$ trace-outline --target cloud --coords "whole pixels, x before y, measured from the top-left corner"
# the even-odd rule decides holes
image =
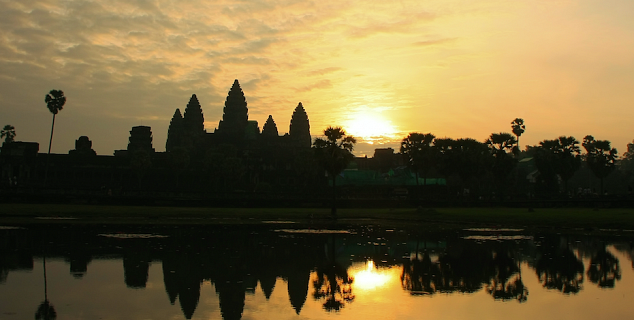
[[[344,70],[342,67],[326,67],[328,68],[323,68],[310,71],[305,74],[308,76],[321,76],[339,71]]]
[[[419,47],[421,46],[425,47],[430,46],[436,46],[441,45],[454,43],[457,39],[458,38],[446,38],[442,39],[427,40],[415,42],[411,45]]]
[[[295,92],[304,92],[311,91],[317,89],[325,89],[330,88],[333,86],[330,80],[326,79],[324,79],[313,83],[306,86],[295,88]]]
[[[364,38],[379,34],[385,34],[400,33],[405,34],[417,32],[416,26],[422,23],[431,21],[435,19],[437,15],[427,12],[419,12],[417,13],[406,13],[399,16],[403,16],[399,20],[386,22],[384,21],[368,20],[363,26],[351,26],[348,31],[349,38]]]

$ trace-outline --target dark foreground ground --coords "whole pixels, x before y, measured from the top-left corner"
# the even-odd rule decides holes
[[[0,208],[0,224],[36,224],[40,223],[89,224],[95,223],[102,224],[255,224],[284,221],[321,224],[344,223],[417,224],[423,225],[436,223],[496,227],[515,227],[580,229],[585,231],[634,230],[634,209],[630,208],[538,208],[531,210],[524,208],[413,208],[339,209],[337,221],[330,218],[330,209],[290,208],[222,208],[91,205],[53,204],[13,204],[1,203]]]

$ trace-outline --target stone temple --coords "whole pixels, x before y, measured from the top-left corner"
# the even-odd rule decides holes
[[[224,105],[222,119],[212,134],[204,129],[204,116],[196,94],[192,95],[183,116],[177,108],[170,123],[166,145],[166,151],[171,152],[179,148],[184,148],[190,152],[202,151],[222,145],[230,145],[238,149],[261,149],[261,147],[282,147],[294,149],[310,149],[311,143],[310,126],[308,116],[301,102],[297,105],[292,114],[290,122],[289,133],[280,136],[274,120],[270,114],[261,131],[257,121],[249,120],[247,101],[237,78],[228,93]]]

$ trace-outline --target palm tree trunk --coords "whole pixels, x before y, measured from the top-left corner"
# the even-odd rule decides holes
[[[600,195],[598,196],[603,197],[604,193],[604,179],[602,176],[600,179]]]
[[[44,285],[45,301],[48,301],[47,294],[47,279],[46,268],[46,264],[45,253],[43,256],[43,271],[44,281]]]
[[[52,141],[53,137],[54,129],[55,118],[56,114],[53,114],[53,116],[51,132],[49,143],[48,154],[50,154],[51,150]]]
[[[337,217],[336,198],[336,174],[333,174],[333,183],[332,202],[331,215],[333,219],[336,219]]]
[[[49,162],[51,150],[53,136],[54,130],[55,117],[56,115],[57,114],[53,113],[53,117],[52,124],[51,132],[47,157],[45,173],[44,186],[46,186],[48,173],[49,166]]]

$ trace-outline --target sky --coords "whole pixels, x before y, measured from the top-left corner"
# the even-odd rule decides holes
[[[358,138],[355,154],[372,156],[374,148],[391,147],[398,150],[400,140],[411,132],[432,133],[438,137],[486,139],[491,133],[510,132],[512,119],[523,118],[527,127],[520,139],[522,147],[564,135],[581,139],[588,134],[600,140],[609,140],[621,155],[634,137],[634,18],[634,0],[403,0],[399,1],[305,0],[96,0],[0,0],[0,125],[11,124],[16,128],[16,140],[40,142],[40,152],[48,150],[52,116],[43,99],[51,89],[63,90],[68,102],[56,117],[52,153],[67,153],[81,135],[89,137],[97,154],[110,155],[116,150],[126,148],[131,127],[139,125],[152,126],[154,149],[164,151],[169,122],[176,108],[184,109],[192,94],[196,94],[203,108],[206,131],[213,132],[221,119],[225,98],[235,78],[239,80],[248,101],[249,119],[259,121],[260,128],[271,114],[281,134],[288,132],[292,111],[301,101],[309,116],[312,136],[319,136],[327,126],[342,126],[346,132]]]

